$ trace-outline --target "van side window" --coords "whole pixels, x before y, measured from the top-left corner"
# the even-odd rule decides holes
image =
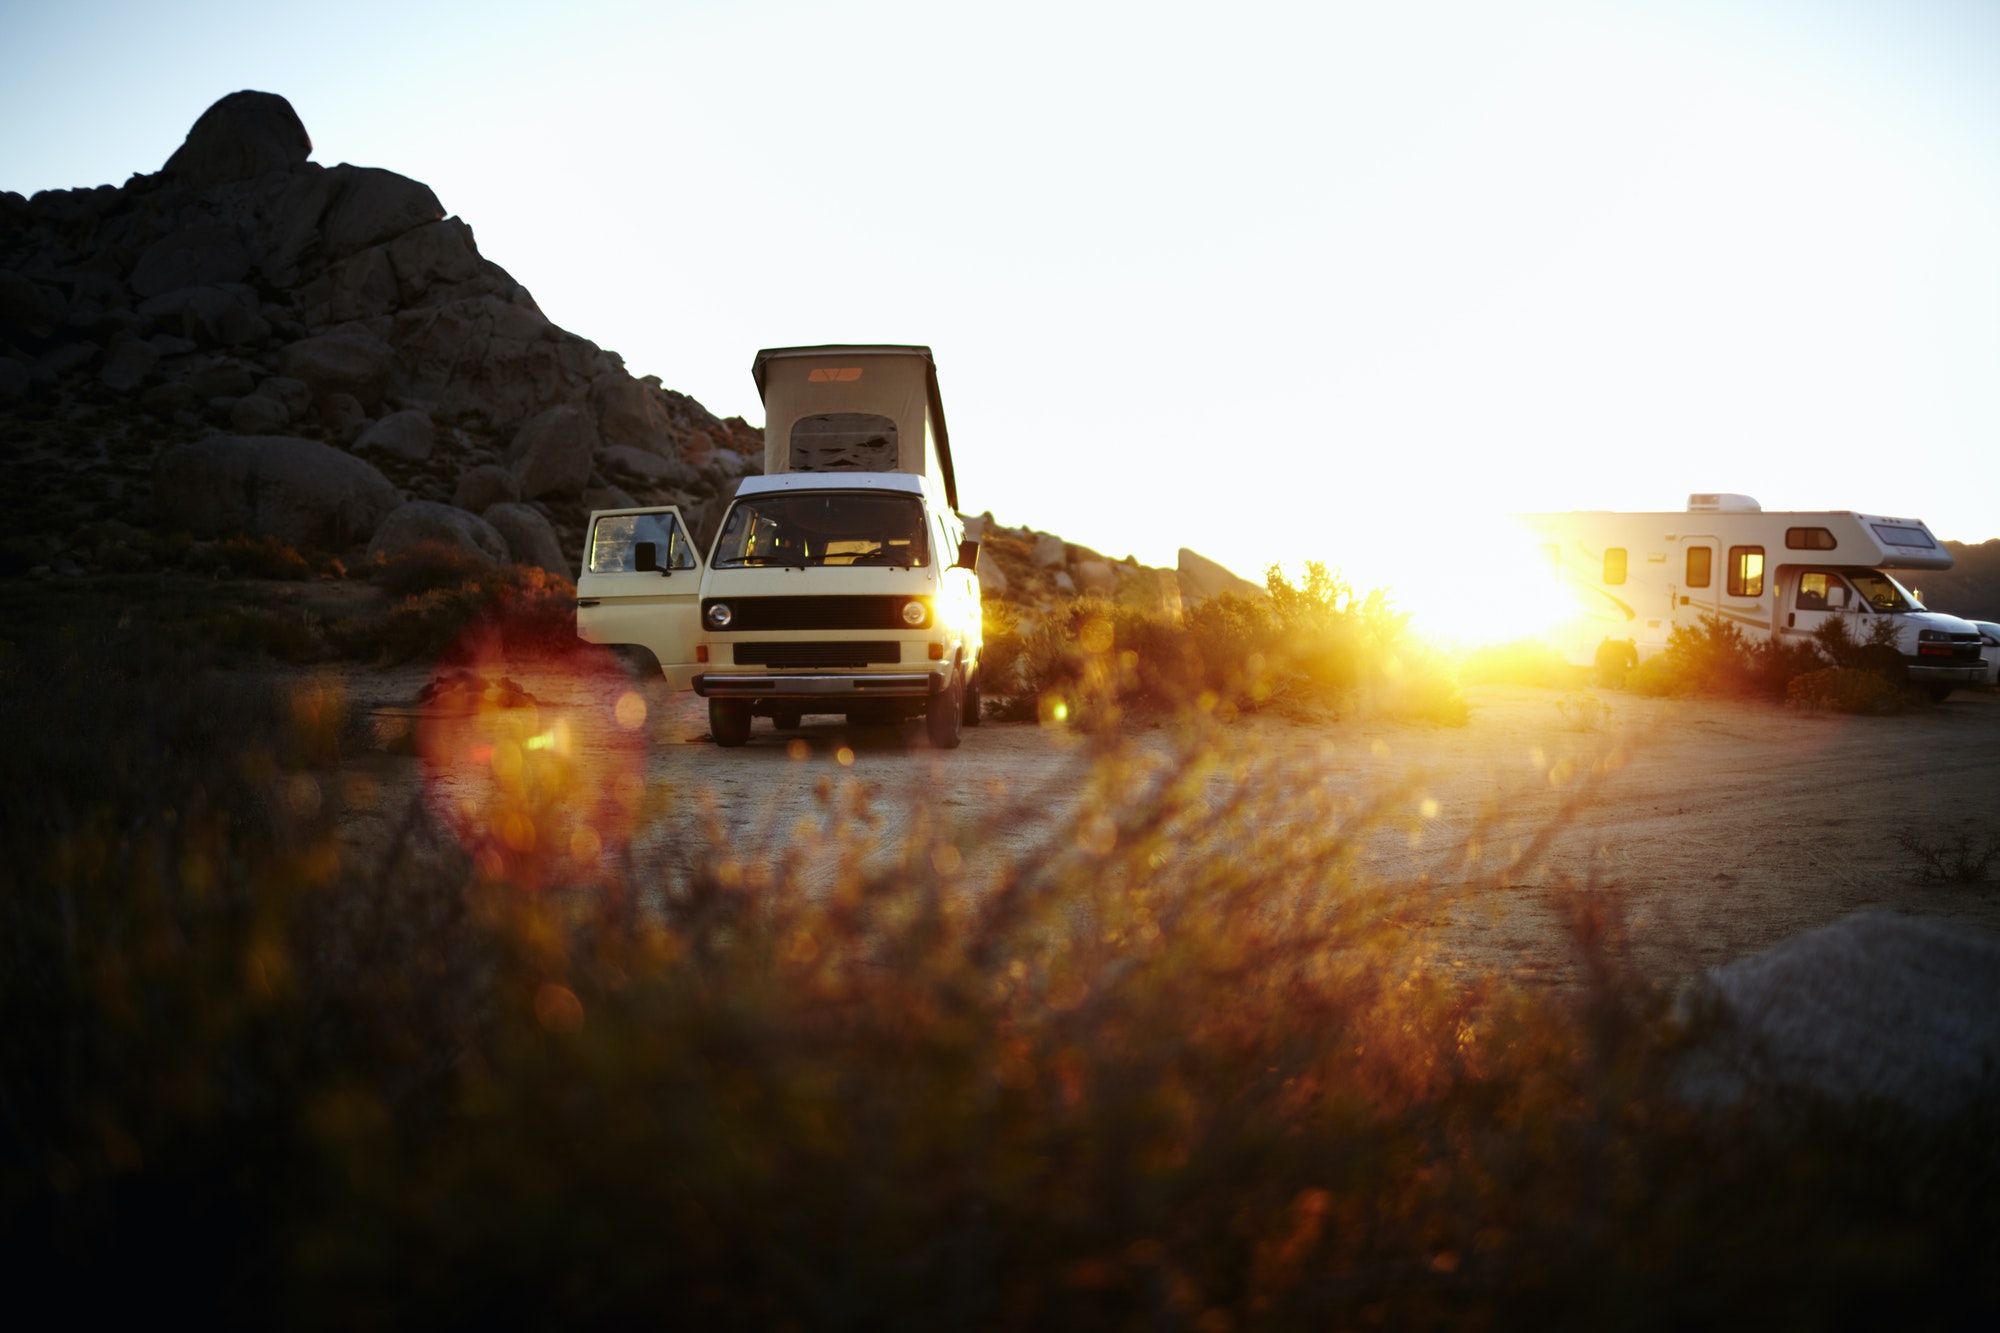
[[[1729,555],[1727,591],[1730,596],[1743,597],[1759,597],[1763,593],[1765,572],[1765,552],[1762,546],[1731,546]]]
[[[1822,527],[1794,527],[1787,529],[1785,541],[1787,549],[1802,550],[1834,550],[1838,544],[1830,530]]]
[[[1606,548],[1603,560],[1603,582],[1608,585],[1619,585],[1626,582],[1627,574],[1628,554],[1626,548]]]
[[[598,519],[593,529],[589,546],[588,570],[592,573],[637,572],[633,546],[640,542],[654,542],[659,568],[673,570],[690,570],[698,567],[693,545],[671,513],[642,513],[604,516]]]
[[[1685,586],[1692,588],[1706,588],[1711,585],[1713,548],[1705,545],[1687,547]]]
[[[816,414],[798,419],[792,427],[789,444],[789,465],[792,472],[857,471],[894,471],[900,459],[896,421],[881,414],[841,412]]]

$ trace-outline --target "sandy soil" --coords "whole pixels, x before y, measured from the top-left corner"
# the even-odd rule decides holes
[[[1577,696],[1521,686],[1473,687],[1471,722],[1457,729],[1364,718],[1315,725],[1259,716],[1233,728],[1264,765],[1262,781],[1315,782],[1354,802],[1379,801],[1395,818],[1372,843],[1368,864],[1376,873],[1477,889],[1446,923],[1447,962],[1563,986],[1578,977],[1565,923],[1566,885],[1602,894],[1626,930],[1622,949],[1650,975],[1668,982],[1861,910],[1885,908],[2000,930],[2000,888],[1927,885],[1894,835],[1907,828],[1934,839],[1964,830],[2000,836],[2000,695],[1960,695],[1938,708],[1891,719],[1809,716],[1762,704],[1597,695],[1603,709],[1578,708]],[[645,701],[644,721],[627,736],[610,729],[596,760],[607,774],[629,766],[667,811],[650,836],[664,843],[699,838],[703,820],[718,819],[733,843],[750,849],[778,847],[818,807],[827,785],[867,797],[891,835],[919,811],[967,821],[1010,801],[1047,814],[1002,833],[992,854],[1033,856],[1074,796],[1088,756],[1079,737],[1031,724],[985,722],[954,752],[931,750],[920,728],[849,730],[833,718],[810,719],[799,733],[776,733],[760,720],[750,745],[730,752],[708,744],[705,706],[692,696],[612,676],[586,681],[514,667],[508,673],[539,700],[544,717],[606,718],[627,691]],[[373,753],[354,768],[380,795],[347,831],[358,845],[377,843],[411,799],[463,800],[449,776],[426,783],[417,758]],[[422,671],[350,673],[342,684],[384,737],[408,726]],[[1135,744],[1164,752],[1170,732],[1139,728]],[[1514,861],[1553,822],[1558,832],[1531,861]]]

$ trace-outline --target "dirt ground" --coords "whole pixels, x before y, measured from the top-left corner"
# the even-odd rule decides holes
[[[1938,708],[1886,719],[1803,715],[1772,705],[1488,686],[1470,688],[1471,722],[1456,728],[1364,718],[1314,724],[1258,716],[1233,724],[1260,782],[1316,782],[1356,804],[1377,801],[1394,818],[1376,835],[1363,864],[1376,875],[1474,890],[1444,921],[1443,963],[1562,986],[1578,979],[1564,908],[1571,885],[1603,895],[1624,932],[1620,948],[1649,975],[1666,984],[1861,910],[1894,910],[2000,931],[2000,886],[1927,885],[1896,836],[1907,829],[1933,841],[1963,831],[2000,837],[2000,696],[1962,693]],[[782,734],[760,720],[748,747],[723,751],[709,743],[703,701],[616,675],[587,680],[514,666],[508,672],[549,717],[608,717],[628,692],[644,702],[643,719],[596,758],[608,773],[625,766],[668,808],[649,836],[663,842],[698,839],[711,819],[747,854],[780,847],[832,788],[865,794],[890,835],[920,813],[968,823],[1009,801],[1047,812],[984,843],[985,855],[1036,856],[1076,796],[1089,748],[1079,736],[1029,723],[983,723],[953,752],[930,749],[921,728],[850,730],[830,716]],[[379,752],[359,758],[352,771],[380,794],[347,830],[358,848],[379,842],[411,799],[461,800],[449,772],[426,780],[419,759]],[[424,671],[348,672],[341,683],[382,738],[408,730]],[[1170,729],[1140,727],[1129,734],[1140,748],[1168,749]],[[1515,860],[1552,824],[1557,832],[1530,860]]]

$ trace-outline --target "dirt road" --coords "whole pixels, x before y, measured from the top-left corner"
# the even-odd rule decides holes
[[[1364,864],[1374,875],[1480,887],[1446,932],[1445,961],[1563,985],[1575,977],[1561,909],[1565,884],[1607,895],[1627,929],[1629,956],[1663,982],[1757,951],[1793,933],[1867,909],[1901,910],[2000,930],[2000,888],[1924,884],[1897,834],[1908,829],[1934,841],[1961,831],[2000,837],[2000,697],[1962,695],[1936,709],[1888,719],[1809,716],[1762,704],[1575,695],[1519,686],[1472,688],[1473,718],[1461,729],[1362,718],[1317,725],[1260,717],[1235,723],[1256,783],[1317,783],[1353,805],[1378,801],[1389,816],[1374,833]],[[509,673],[538,700],[543,716],[609,716],[624,695],[629,734],[585,756],[607,776],[626,767],[663,812],[646,835],[654,844],[699,839],[708,820],[748,853],[780,847],[833,790],[866,797],[890,838],[917,813],[970,825],[1007,802],[1044,812],[982,844],[984,855],[1034,856],[1073,804],[1089,759],[1083,738],[1032,724],[983,724],[954,752],[929,749],[920,728],[849,730],[832,718],[812,719],[797,733],[775,733],[761,720],[748,747],[722,751],[709,743],[702,701],[616,676],[586,680],[512,667]],[[417,759],[376,755],[363,762],[382,797],[349,832],[358,843],[380,837],[392,811],[427,788]],[[425,678],[420,673],[394,671],[347,678],[356,705],[382,713],[390,730]],[[448,771],[427,784],[434,805],[468,799]],[[1168,751],[1171,729],[1142,727],[1129,735],[1140,750]],[[1554,825],[1556,830],[1528,861],[1515,860]]]

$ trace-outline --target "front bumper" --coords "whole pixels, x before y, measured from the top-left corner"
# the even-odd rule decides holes
[[[691,685],[697,696],[708,698],[843,700],[884,697],[921,698],[941,692],[947,678],[943,672],[901,672],[897,673],[832,673],[805,675],[697,674]]]
[[[1909,681],[1914,684],[1944,684],[1964,686],[1976,686],[1986,682],[1987,670],[1984,662],[1972,664],[1932,665],[1926,662],[1916,661],[1908,663],[1907,670]]]

